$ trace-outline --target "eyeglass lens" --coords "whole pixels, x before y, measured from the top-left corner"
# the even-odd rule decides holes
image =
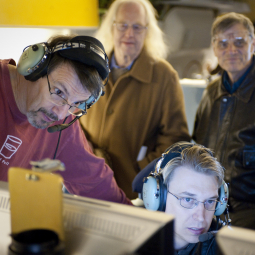
[[[62,106],[67,105],[69,106],[68,112],[73,115],[78,116],[80,116],[84,114],[85,109],[81,109],[77,107],[81,107],[81,103],[80,102],[74,105],[75,104],[70,105],[66,99],[64,98],[59,94],[57,94],[51,86],[49,81],[48,74],[47,77],[48,83],[50,95],[50,99],[52,103],[58,106]],[[58,89],[54,89],[60,93],[63,93]]]
[[[121,23],[115,22],[114,24],[117,28],[119,31],[123,31],[123,32],[127,30],[130,27],[129,25],[125,23]],[[133,27],[132,28],[135,33],[140,33],[146,29],[148,27],[137,24],[134,24],[130,26]]]
[[[250,36],[247,34],[229,34],[231,35],[221,36],[215,37],[215,41],[217,48],[221,50],[226,49],[229,47],[230,42],[237,48],[241,48],[247,45],[248,41]]]
[[[191,198],[187,198],[183,197],[185,198],[180,198],[180,202],[181,206],[185,207],[186,208],[191,209],[197,206],[199,202],[200,203],[203,203],[206,210],[212,211],[215,210],[216,205],[217,201],[215,200],[207,200],[204,202],[197,201],[196,199]]]

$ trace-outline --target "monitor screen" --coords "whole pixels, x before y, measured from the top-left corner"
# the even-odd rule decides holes
[[[224,255],[236,255],[245,254],[250,255],[255,254],[255,231],[253,230],[243,228],[239,227],[230,226],[226,226],[219,230],[219,231],[216,236],[216,240],[218,244]]]
[[[133,254],[137,255],[144,254],[173,254],[173,216],[160,212],[154,212],[139,208],[120,204],[82,197],[64,194],[64,203],[63,207],[66,247],[66,254],[82,255],[87,254],[91,255],[95,254],[114,255],[129,255]],[[8,246],[11,242],[10,234],[11,232],[10,221],[10,208],[8,187],[8,183],[0,182],[0,254],[4,255],[8,253]]]

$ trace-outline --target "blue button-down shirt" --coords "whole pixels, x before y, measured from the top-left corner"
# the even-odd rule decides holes
[[[117,68],[115,69],[121,68],[123,67],[118,66],[116,62],[114,53],[113,52],[111,60],[110,69]],[[134,62],[133,60],[132,63],[127,67],[125,68],[128,70],[130,70]]]

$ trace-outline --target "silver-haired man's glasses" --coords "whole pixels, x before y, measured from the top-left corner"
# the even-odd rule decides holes
[[[118,22],[114,22],[113,25],[116,26],[117,30],[122,31],[120,32],[124,32],[131,26],[135,34],[136,33],[138,34],[141,33],[147,29],[147,26],[143,26],[139,24],[127,25],[129,24]]]
[[[188,209],[192,209],[196,207],[199,203],[203,203],[204,204],[204,208],[209,211],[215,211],[215,210],[217,203],[222,203],[221,201],[215,200],[210,199],[203,202],[201,202],[196,199],[188,197],[178,197],[170,192],[168,190],[168,194],[169,193],[174,196],[174,197],[180,201],[180,205],[185,208]]]
[[[49,89],[50,97],[51,102],[58,106],[62,106],[67,105],[69,106],[68,112],[73,115],[76,116],[81,116],[85,114],[86,114],[86,110],[87,106],[86,105],[86,101],[81,102],[77,102],[70,105],[67,100],[67,99],[64,98],[65,96],[64,92],[57,88],[51,88],[48,76],[48,74],[46,74]]]

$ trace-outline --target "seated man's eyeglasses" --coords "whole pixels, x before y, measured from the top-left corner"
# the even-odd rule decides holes
[[[147,29],[147,26],[143,26],[139,24],[127,25],[129,24],[118,22],[114,22],[113,25],[116,26],[117,30],[122,31],[120,32],[124,32],[131,26],[135,34],[136,33],[141,33]]]
[[[187,197],[178,197],[170,192],[168,190],[168,192],[180,201],[180,205],[185,208],[188,209],[192,209],[196,207],[199,203],[203,203],[204,204],[204,208],[209,211],[215,211],[215,210],[217,203],[221,203],[221,204],[223,203],[217,200],[212,200],[210,199],[203,202],[201,202],[193,198]]]
[[[242,33],[234,34],[236,33],[232,33],[228,35],[218,35],[213,38],[213,42],[219,50],[223,50],[228,48],[230,42],[237,48],[242,48],[248,44],[250,38],[254,38],[249,34],[247,33]]]
[[[66,97],[64,92],[59,89],[56,87],[51,88],[48,76],[48,74],[46,74],[47,79],[48,83],[49,91],[50,95],[50,99],[52,103],[58,106],[62,106],[67,105],[69,106],[68,112],[73,115],[79,117],[85,114],[86,114],[86,101],[73,103],[74,104],[69,104],[67,100],[67,99],[63,98]]]

